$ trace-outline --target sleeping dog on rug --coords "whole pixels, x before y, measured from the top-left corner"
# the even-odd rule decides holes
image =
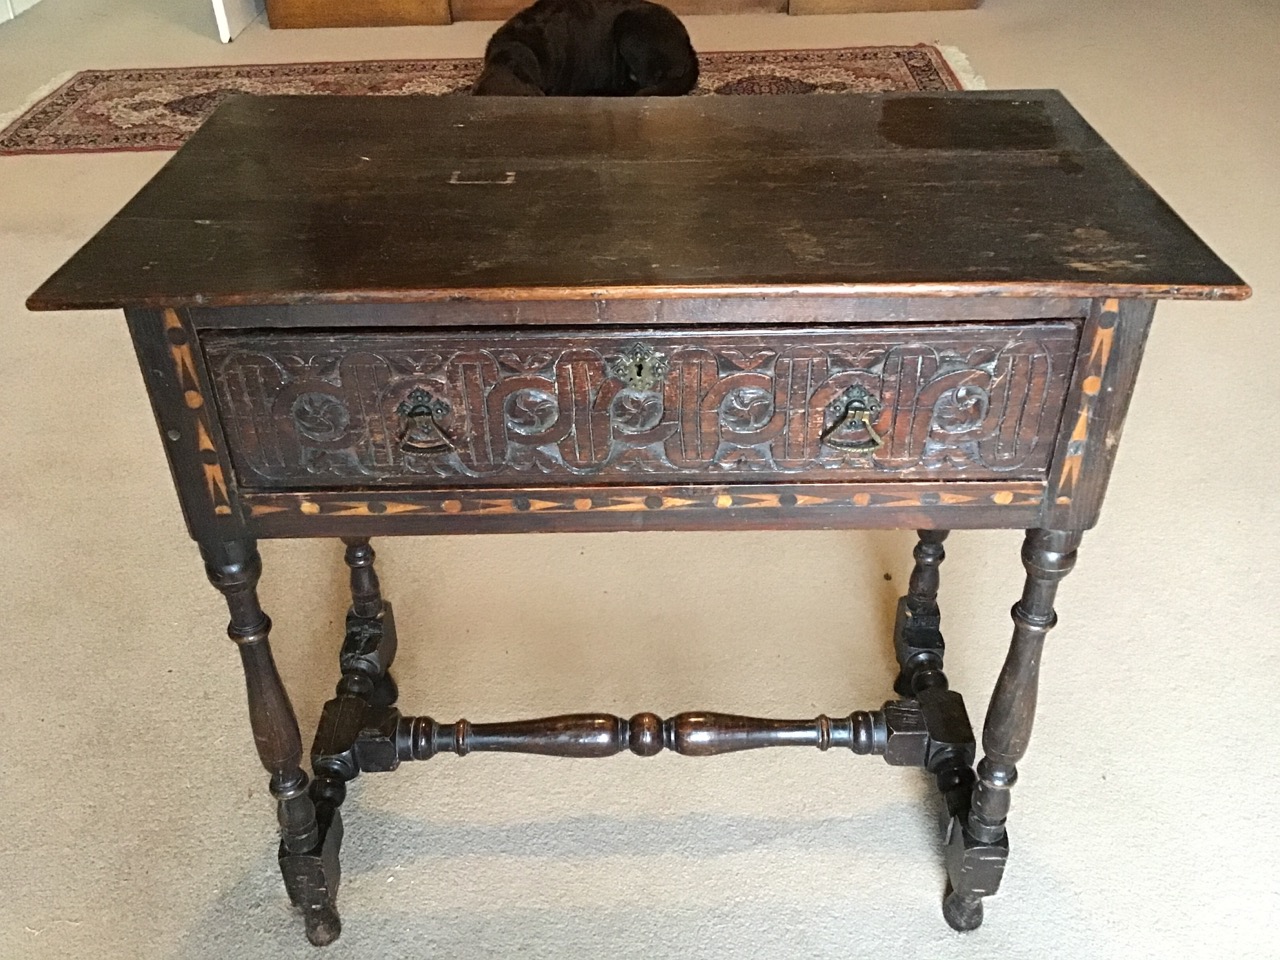
[[[698,62],[685,27],[669,9],[647,0],[540,0],[514,16],[493,35],[486,48],[483,71],[471,93],[482,96],[673,96],[686,94],[697,84]]]

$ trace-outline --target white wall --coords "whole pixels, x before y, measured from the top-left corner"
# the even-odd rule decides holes
[[[37,3],[40,0],[0,0],[0,23],[12,19]]]

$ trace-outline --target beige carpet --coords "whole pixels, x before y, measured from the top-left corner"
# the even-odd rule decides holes
[[[1276,624],[1277,380],[1270,368],[1280,349],[1279,59],[1280,7],[1243,0],[1162,5],[1157,16],[1148,0],[988,0],[976,12],[827,18],[725,17],[690,21],[701,48],[824,47],[936,40],[962,48],[994,87],[1058,86],[1258,291],[1244,304],[1171,304],[1160,308],[1102,524],[1086,538],[1046,656],[1039,724],[1014,797],[1012,864],[981,932],[957,938],[937,910],[943,878],[928,784],[917,774],[858,757],[793,750],[699,761],[670,755],[581,762],[495,756],[445,757],[357,783],[347,805],[342,941],[318,955],[305,945],[275,875],[272,812],[247,729],[237,654],[223,634],[224,610],[185,536],[122,320],[113,314],[27,315],[22,299],[159,168],[166,154],[0,157],[0,536],[7,558],[0,608],[9,658],[0,678],[0,958],[18,960],[533,958],[540,960],[877,958],[1276,958],[1280,896],[1280,777],[1271,744],[1280,662]],[[380,562],[404,637],[400,674],[407,710],[486,719],[582,708],[669,713],[694,706],[798,715],[873,706],[889,694],[891,605],[909,567],[909,534],[798,534],[506,537],[385,541]],[[90,67],[476,56],[492,26],[273,33],[258,27],[220,48],[205,0],[45,0],[0,30],[0,114],[17,109],[55,77]],[[342,605],[339,548],[327,542],[265,543],[264,601],[277,624],[279,662],[308,733],[331,687]],[[951,674],[979,722],[1009,634],[1007,610],[1019,590],[1018,533],[955,534],[942,578]]]

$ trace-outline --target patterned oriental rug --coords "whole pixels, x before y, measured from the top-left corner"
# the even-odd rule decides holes
[[[465,96],[480,69],[480,59],[454,59],[248,65],[212,67],[101,70],[81,71],[23,112],[0,133],[0,154],[31,154],[144,150],[176,150],[227,95],[237,92],[260,94],[424,95]],[[813,94],[855,92],[953,90],[982,85],[975,77],[962,82],[941,49],[930,44],[904,47],[860,47],[820,50],[701,53],[701,79],[693,95]],[[961,74],[968,69],[962,55],[952,54]]]

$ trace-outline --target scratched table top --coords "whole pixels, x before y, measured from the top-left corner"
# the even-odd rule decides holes
[[[226,102],[143,190],[30,299],[32,309],[483,299],[532,299],[770,293],[1242,298],[1249,290],[1055,91],[624,99],[417,97],[235,97]]]

